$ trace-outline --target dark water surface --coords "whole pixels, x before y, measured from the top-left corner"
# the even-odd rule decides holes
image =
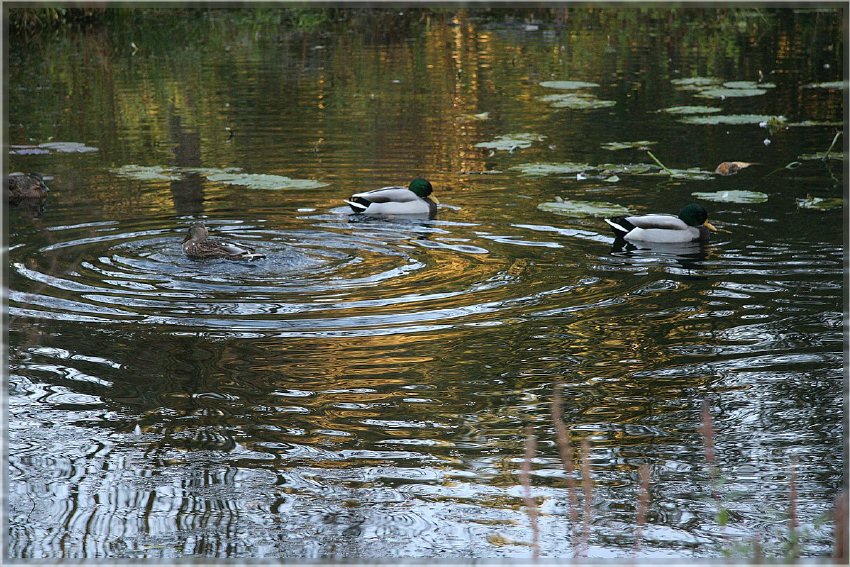
[[[40,171],[53,178],[45,210],[19,207],[8,212],[8,555],[14,558],[243,558],[532,557],[534,538],[520,478],[527,427],[538,439],[530,478],[538,509],[540,555],[546,557],[712,557],[750,555],[756,538],[769,558],[789,552],[790,477],[795,472],[800,555],[825,556],[832,552],[832,505],[843,481],[844,228],[842,207],[824,211],[798,208],[797,197],[843,197],[844,160],[800,160],[801,155],[826,151],[844,118],[846,89],[811,84],[842,81],[843,14],[834,10],[679,11],[571,9],[564,21],[508,22],[497,12],[381,20],[328,32],[301,33],[228,15],[188,13],[13,41],[8,50],[8,140],[7,171]],[[766,203],[701,202],[723,231],[706,247],[618,251],[602,219],[560,216],[536,207],[556,197],[621,204],[636,212],[675,212],[697,192],[764,191]],[[416,175],[430,178],[441,204],[436,220],[356,219],[341,204],[352,192],[407,182]],[[526,175],[516,166],[541,163],[652,164],[644,149],[608,150],[600,144],[642,140],[667,167],[712,171],[722,161],[758,162],[737,175],[703,180],[635,175]],[[563,411],[578,465],[581,440],[588,440],[592,498],[573,523],[551,412],[554,386],[563,383]],[[255,263],[189,260],[179,250],[186,227],[195,219],[268,255]],[[784,126],[687,124],[662,108],[708,104],[727,114],[784,116]],[[696,76],[774,84],[755,97],[700,98],[672,81]],[[597,82],[583,91],[614,104],[594,109],[553,108],[542,96],[571,93],[539,85],[553,79]],[[320,181],[314,189],[264,189],[223,181],[226,171]],[[649,506],[637,549],[638,466],[650,464]],[[520,132],[537,135],[528,147],[492,151],[475,145]],[[705,399],[713,419],[716,468],[706,461],[701,411]],[[32,147],[47,142],[79,142],[95,152]],[[127,172],[130,165],[160,168],[154,179]]]

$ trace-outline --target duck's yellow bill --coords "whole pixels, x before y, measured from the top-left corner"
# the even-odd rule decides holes
[[[707,221],[702,225],[704,226],[710,230],[716,232],[732,233],[731,232],[731,231],[724,229],[719,229]]]
[[[436,204],[440,204],[438,198],[434,196],[429,196],[430,200],[431,200]]]

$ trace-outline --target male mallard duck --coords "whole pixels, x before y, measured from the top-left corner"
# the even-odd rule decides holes
[[[208,228],[201,222],[195,222],[190,226],[187,234],[182,243],[182,249],[187,256],[194,259],[224,258],[235,260],[253,260],[264,258],[265,254],[255,253],[254,249],[227,241],[210,238]]]
[[[690,204],[681,209],[678,216],[656,214],[622,217],[604,220],[612,227],[617,239],[657,243],[674,243],[709,242],[710,232],[718,230],[707,221],[708,214],[705,208],[698,204]]]
[[[41,200],[46,198],[49,190],[44,181],[43,176],[39,173],[29,173],[25,174],[12,174],[7,176],[6,181],[6,198],[10,203],[15,204],[25,200]]]
[[[423,178],[417,178],[412,180],[408,187],[394,186],[361,193],[353,194],[347,202],[355,213],[361,213],[369,215],[426,215],[432,218],[436,213],[438,200],[430,196],[433,190],[431,183]]]

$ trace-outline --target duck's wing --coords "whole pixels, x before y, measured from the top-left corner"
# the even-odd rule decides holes
[[[218,239],[209,239],[191,242],[184,244],[184,250],[188,256],[196,258],[220,258],[253,260],[266,257],[260,253],[255,253],[253,248],[231,242]]]
[[[403,202],[415,201],[421,198],[405,187],[397,186],[392,186],[366,192],[357,193],[351,196],[350,200],[355,201],[359,198],[365,199],[372,203]]]
[[[652,214],[648,215],[623,217],[635,227],[643,229],[653,229],[672,230],[677,231],[679,230],[688,231],[688,225],[676,216],[657,214]]]
[[[226,256],[232,259],[244,259],[253,260],[263,258],[265,258],[265,255],[260,253],[256,253],[254,248],[228,241],[216,240],[214,242],[220,250],[224,251]]]

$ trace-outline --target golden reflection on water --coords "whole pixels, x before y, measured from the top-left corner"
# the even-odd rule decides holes
[[[840,347],[840,285],[801,300],[789,288],[840,281],[841,245],[835,229],[821,241],[803,234],[775,256],[754,260],[750,277],[736,273],[727,241],[691,269],[648,257],[614,256],[605,242],[532,234],[517,225],[580,226],[598,234],[600,221],[545,216],[535,206],[546,198],[585,191],[646,208],[686,196],[691,186],[638,181],[603,187],[566,178],[526,178],[509,169],[520,162],[595,158],[598,139],[618,137],[643,123],[662,124],[657,105],[684,95],[668,87],[671,76],[759,68],[751,42],[733,43],[701,26],[642,21],[638,10],[538,34],[495,31],[460,13],[451,23],[435,17],[421,33],[274,36],[266,30],[212,34],[205,43],[138,42],[133,54],[103,34],[71,34],[46,51],[55,88],[32,95],[41,108],[62,108],[61,131],[53,131],[54,116],[20,111],[26,97],[13,90],[15,114],[37,123],[38,133],[14,126],[12,137],[51,135],[96,142],[98,154],[44,159],[58,179],[47,216],[34,222],[16,217],[14,259],[27,269],[12,273],[18,317],[13,320],[14,375],[14,554],[98,555],[126,540],[148,555],[181,549],[173,525],[209,528],[198,552],[207,556],[250,556],[264,526],[269,556],[296,556],[305,540],[325,552],[337,544],[388,555],[412,541],[423,545],[413,551],[528,554],[525,511],[516,491],[525,427],[532,425],[541,442],[533,479],[550,533],[546,554],[564,556],[563,485],[550,415],[552,384],[565,384],[564,415],[575,442],[591,439],[596,514],[594,546],[627,556],[636,464],[650,461],[666,478],[654,486],[656,550],[715,553],[726,541],[695,496],[712,487],[701,478],[696,406],[710,396],[724,413],[717,427],[731,467],[750,466],[773,486],[741,481],[753,496],[740,510],[765,523],[761,497],[774,498],[776,482],[767,467],[789,450],[804,452],[818,470],[806,479],[807,502],[824,509],[840,469],[830,439],[838,418]],[[233,266],[188,263],[173,247],[181,236],[167,231],[201,215],[239,230],[242,223],[269,247],[290,243],[315,262],[276,272],[274,263],[292,260],[285,250],[265,265]],[[351,192],[409,180],[415,174],[430,177],[444,207],[435,221],[358,223],[336,209]],[[200,179],[128,181],[108,172],[124,163],[216,167],[317,179],[330,185],[311,191],[260,191]],[[619,107],[607,113],[558,111],[539,101],[542,80],[571,77],[600,82],[599,91],[616,92]],[[767,293],[716,300],[724,280],[775,279],[773,265],[831,246],[834,251],[810,258],[824,273],[794,272]],[[777,208],[722,211],[742,227],[734,239],[778,237],[763,219],[785,215]],[[550,136],[526,151],[495,153],[475,148],[477,142],[520,131]],[[746,375],[747,365],[782,350],[786,375]],[[796,315],[774,317],[780,299],[809,319],[798,343],[782,334],[796,326]],[[89,310],[114,304],[133,311],[124,319],[88,321]],[[777,25],[780,58],[810,43]],[[675,141],[690,130],[657,131],[671,151],[693,152]],[[97,241],[98,235],[148,230],[159,236]],[[744,448],[755,436],[768,456],[752,465]],[[331,530],[343,521],[372,530],[367,538]],[[777,108],[820,96],[794,93],[770,101]],[[249,533],[239,551],[223,549],[236,529]],[[659,50],[655,28],[683,41]],[[94,239],[87,245],[41,250],[63,240]],[[828,114],[837,104],[823,96],[809,107]],[[732,146],[725,136],[705,146],[708,153]],[[93,221],[114,223],[61,230],[56,225]],[[752,17],[740,39],[760,38]],[[80,533],[96,542],[82,552],[74,540]],[[126,497],[126,507],[108,499],[113,486]],[[20,315],[32,297],[43,313]],[[707,55],[678,58],[705,42]],[[474,533],[471,524],[513,531]],[[768,321],[750,322],[753,304]],[[717,367],[710,348],[727,349]],[[97,54],[94,66],[85,66],[87,49]],[[499,176],[471,175],[502,168]],[[687,521],[670,512],[688,509]],[[445,545],[447,532],[463,534]]]

